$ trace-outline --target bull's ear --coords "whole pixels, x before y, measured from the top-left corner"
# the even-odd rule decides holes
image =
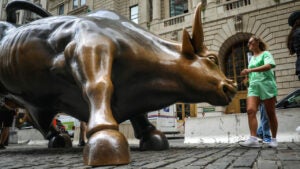
[[[181,50],[182,54],[188,58],[192,59],[193,58],[195,54],[194,53],[194,48],[192,44],[190,35],[189,34],[186,30],[187,29],[183,29],[182,42],[182,48]]]

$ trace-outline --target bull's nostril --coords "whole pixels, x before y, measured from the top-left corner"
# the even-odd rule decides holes
[[[226,93],[228,92],[228,87],[225,85],[223,85],[223,92]]]
[[[226,84],[226,83],[222,85],[222,89],[225,95],[231,100],[234,96],[236,93],[237,89],[235,85],[233,84],[235,83],[231,84]]]
[[[227,80],[222,82],[220,88],[218,89],[221,89],[224,93],[230,102],[232,100],[235,95],[237,91],[237,87],[236,83],[232,80],[228,79],[230,80]]]

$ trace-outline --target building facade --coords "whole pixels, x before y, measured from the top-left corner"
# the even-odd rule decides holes
[[[191,116],[206,116],[211,114],[234,113],[246,113],[246,100],[247,88],[242,84],[244,77],[239,74],[248,64],[247,54],[249,51],[247,44],[248,40],[252,34],[259,36],[269,45],[268,49],[273,55],[277,64],[275,71],[279,94],[277,99],[280,99],[287,94],[300,87],[300,83],[295,75],[295,67],[296,55],[290,56],[287,49],[286,44],[287,35],[291,29],[287,23],[289,15],[294,11],[300,9],[300,0],[201,0],[99,0],[49,0],[44,4],[53,15],[85,15],[96,10],[105,9],[113,10],[133,21],[139,24],[150,31],[164,38],[176,41],[181,41],[182,29],[185,28],[191,33],[195,7],[201,1],[205,4],[205,8],[202,12],[202,19],[205,38],[205,43],[208,48],[219,53],[220,67],[227,77],[235,80],[238,85],[238,92],[230,105],[225,107],[217,106],[213,106],[206,103],[195,104],[195,105],[181,103],[176,105],[179,120]],[[0,2],[7,2],[3,0]]]

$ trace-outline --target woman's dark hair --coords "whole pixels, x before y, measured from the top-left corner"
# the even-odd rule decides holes
[[[267,45],[266,44],[261,38],[254,35],[252,35],[251,38],[252,38],[257,42],[259,43],[259,48],[262,52],[263,51],[267,50]]]
[[[297,27],[298,29],[300,26],[300,19],[297,19],[290,32],[287,38],[287,47],[289,50],[289,52],[291,55],[295,53],[295,50],[293,46],[293,34]]]

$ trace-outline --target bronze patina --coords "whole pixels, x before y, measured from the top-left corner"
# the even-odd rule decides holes
[[[52,119],[59,112],[64,112],[83,121],[88,122],[88,142],[84,149],[83,157],[85,164],[94,166],[128,164],[130,160],[130,154],[127,140],[118,130],[118,124],[129,119],[135,131],[135,135],[140,141],[140,149],[145,150],[162,150],[170,148],[168,142],[164,134],[148,121],[146,113],[155,110],[160,109],[176,102],[206,102],[216,105],[227,105],[236,92],[236,85],[232,80],[227,79],[219,67],[217,54],[208,50],[204,43],[204,38],[201,20],[201,5],[198,5],[195,14],[192,36],[183,28],[183,43],[165,40],[151,33],[125,18],[112,11],[104,10],[93,13],[86,16],[56,16],[40,19],[16,28],[7,22],[1,22],[0,61],[0,94],[25,107],[30,113],[37,127],[46,137],[49,132]]]

